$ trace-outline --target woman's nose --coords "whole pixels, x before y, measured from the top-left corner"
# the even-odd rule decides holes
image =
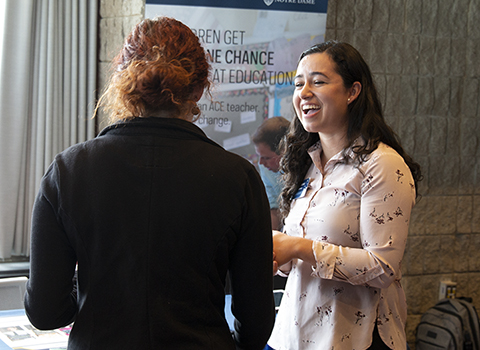
[[[311,96],[311,90],[309,84],[305,83],[300,91],[300,96],[302,99],[307,98]]]

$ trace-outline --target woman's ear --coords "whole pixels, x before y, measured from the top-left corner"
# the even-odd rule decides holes
[[[192,94],[192,98],[193,98],[195,102],[198,102],[201,98],[203,95],[204,91],[204,87],[202,86],[197,86],[199,87],[195,88]]]
[[[350,103],[354,101],[357,98],[361,91],[362,87],[361,83],[357,81],[353,83],[351,88],[350,89],[350,94],[348,99],[348,103]]]

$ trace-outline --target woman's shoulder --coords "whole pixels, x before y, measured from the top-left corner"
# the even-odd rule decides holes
[[[244,173],[248,173],[252,172],[260,174],[259,173],[251,161],[240,155],[226,150],[224,150],[224,154],[226,163],[222,162],[222,164],[229,164],[234,167],[243,169]]]
[[[366,163],[367,162],[375,161],[379,159],[394,158],[403,159],[400,155],[395,149],[388,145],[382,142],[379,142],[378,146],[376,147],[366,159]]]
[[[381,156],[393,156],[402,158],[395,149],[388,145],[382,142],[380,142],[377,147],[372,153],[372,155]]]
[[[382,142],[380,142],[377,147],[365,160],[360,166],[363,170],[374,167],[388,168],[392,167],[399,168],[408,168],[408,167],[403,158],[395,149],[388,145]]]
[[[60,152],[55,156],[54,161],[58,163],[63,163],[70,164],[78,162],[80,160],[90,159],[93,154],[98,153],[103,149],[100,147],[98,147],[99,141],[97,138],[94,138],[89,140],[81,142],[71,145]]]

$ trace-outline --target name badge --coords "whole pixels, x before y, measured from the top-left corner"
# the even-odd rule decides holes
[[[308,178],[304,180],[296,193],[293,198],[293,199],[297,199],[305,196],[305,195],[307,191],[308,186],[310,182],[310,178]]]

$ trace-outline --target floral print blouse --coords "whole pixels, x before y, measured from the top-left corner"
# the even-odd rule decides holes
[[[289,267],[281,267],[288,275],[285,291],[276,320],[275,326],[268,344],[276,350],[297,350],[304,349],[327,350],[365,350],[371,345],[373,331],[376,323],[382,340],[392,349],[406,349],[405,323],[407,314],[405,297],[401,284],[401,265],[407,237],[411,210],[415,202],[415,187],[411,172],[401,156],[392,148],[382,143],[361,165],[338,163],[342,156],[341,152],[328,161],[322,176],[320,158],[322,146],[318,143],[308,150],[313,162],[303,186],[293,200],[290,213],[285,221],[284,232],[289,235],[311,239],[316,262],[316,267],[297,259],[292,261]],[[353,158],[352,149],[346,155]]]

